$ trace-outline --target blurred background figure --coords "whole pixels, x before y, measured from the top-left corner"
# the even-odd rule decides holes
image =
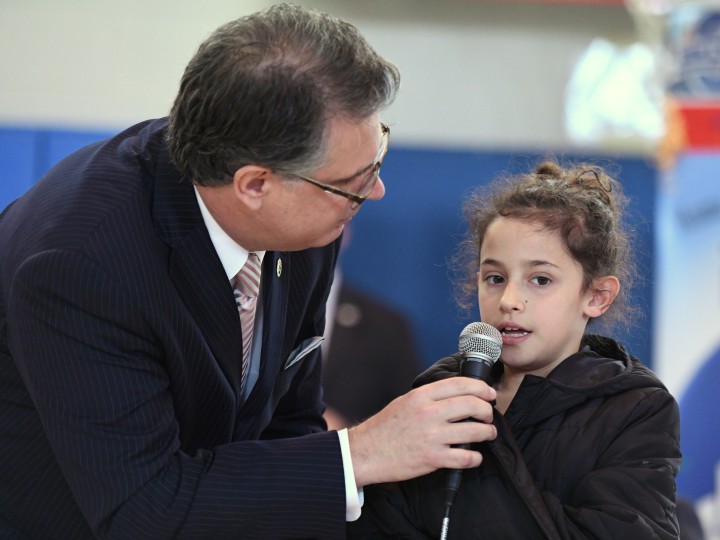
[[[323,347],[323,381],[324,399],[328,407],[325,416],[329,429],[340,429],[356,423],[376,413],[396,397],[408,391],[414,379],[423,368],[414,338],[411,323],[403,313],[383,300],[350,285],[342,277],[342,252],[327,305],[325,340]],[[343,241],[343,252],[347,250],[352,232],[350,226],[346,226]]]
[[[707,540],[703,528],[698,515],[695,509],[692,501],[684,498],[678,498],[677,503],[677,515],[680,528],[680,540]]]

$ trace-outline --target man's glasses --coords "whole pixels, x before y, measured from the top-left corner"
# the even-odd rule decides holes
[[[374,163],[365,170],[347,179],[337,181],[334,183],[348,182],[357,178],[357,188],[354,192],[343,190],[305,176],[293,174],[294,176],[311,184],[329,193],[332,193],[347,198],[352,202],[351,209],[355,209],[366,200],[374,188],[379,178],[380,169],[389,147],[390,137],[390,128],[386,125],[381,123],[382,136],[381,147]]]

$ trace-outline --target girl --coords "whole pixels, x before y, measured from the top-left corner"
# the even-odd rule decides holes
[[[471,258],[471,288],[477,291],[481,318],[501,331],[503,342],[501,357],[493,368],[491,383],[497,391],[494,423],[498,433],[496,440],[476,446],[484,458],[479,468],[464,470],[461,486],[450,512],[448,539],[671,539],[679,536],[675,510],[675,478],[680,463],[679,412],[675,401],[655,375],[611,338],[585,333],[588,322],[611,318],[617,323],[630,315],[624,301],[631,274],[627,237],[619,224],[625,202],[618,183],[598,167],[583,165],[565,169],[554,163],[543,163],[532,173],[515,178],[506,184],[496,183],[492,196],[478,193],[465,205],[470,234],[460,251]],[[440,538],[445,514],[445,470],[412,481],[367,487],[361,519],[349,525],[349,538]],[[458,354],[438,362],[416,380],[416,386],[458,374],[462,357]]]

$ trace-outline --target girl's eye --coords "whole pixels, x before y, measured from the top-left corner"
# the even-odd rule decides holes
[[[485,277],[484,281],[489,284],[498,284],[503,283],[504,280],[503,280],[502,276],[496,275],[490,275]]]
[[[545,276],[536,276],[538,277],[534,277],[531,281],[541,286],[549,284],[551,282],[550,278],[549,278]]]

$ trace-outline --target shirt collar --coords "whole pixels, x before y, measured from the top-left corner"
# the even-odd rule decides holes
[[[233,240],[220,226],[214,218],[206,206],[196,187],[194,187],[195,193],[204,223],[207,229],[212,243],[226,273],[228,280],[232,281],[248,259],[249,251]],[[265,251],[255,251],[262,265]]]

